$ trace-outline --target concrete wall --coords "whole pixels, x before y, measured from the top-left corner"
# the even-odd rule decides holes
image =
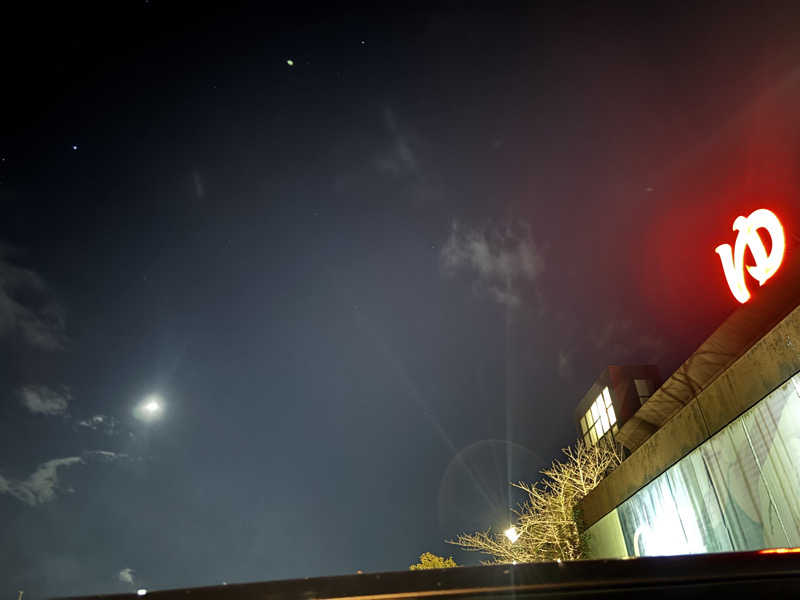
[[[594,524],[628,498],[764,397],[800,370],[800,308],[799,306],[756,343],[638,448],[613,472],[606,478],[584,500],[581,506],[586,527]]]

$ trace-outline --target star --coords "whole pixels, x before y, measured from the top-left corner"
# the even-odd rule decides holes
[[[72,145],[72,148],[75,152],[78,148],[78,146],[76,145]]]
[[[294,61],[291,59],[287,59],[287,65],[291,67],[294,66]]]

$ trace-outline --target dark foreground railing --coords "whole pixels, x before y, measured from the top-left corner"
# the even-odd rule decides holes
[[[783,598],[800,600],[800,553],[730,553],[667,557],[470,567],[437,570],[393,572],[228,585],[147,592],[144,598],[135,594],[83,597],[110,600],[324,600],[328,599],[377,600],[424,598],[459,599],[553,599],[634,598],[641,600],[704,598],[752,598],[759,600]]]

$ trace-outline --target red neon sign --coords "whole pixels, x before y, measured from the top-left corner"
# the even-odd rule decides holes
[[[727,282],[735,298],[742,303],[748,302],[750,296],[745,279],[745,270],[762,285],[775,274],[781,264],[785,249],[785,237],[783,227],[775,214],[766,209],[758,209],[746,217],[738,215],[733,224],[733,230],[738,232],[734,248],[727,244],[718,245],[715,250],[720,257]],[[767,231],[771,240],[771,248],[768,254],[761,238],[757,232],[759,228]],[[745,248],[749,248],[756,264],[752,266],[744,264]]]

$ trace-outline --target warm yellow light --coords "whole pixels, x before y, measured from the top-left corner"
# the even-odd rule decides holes
[[[513,525],[504,531],[504,535],[509,539],[512,544],[516,542],[519,539],[520,535],[517,531]]]
[[[796,547],[790,548],[781,547],[783,548],[773,548],[763,549],[758,551],[759,554],[777,554],[796,553],[800,553],[800,548]]]
[[[762,285],[776,273],[781,264],[785,250],[785,234],[780,221],[775,214],[766,209],[758,209],[746,217],[740,216],[735,219],[732,229],[738,233],[733,250],[729,244],[718,245],[715,251],[719,255],[727,282],[735,298],[741,303],[747,302],[750,296],[745,279],[745,268]],[[768,254],[760,237],[756,231],[763,228],[770,234],[771,248]],[[753,267],[744,264],[744,254],[748,247],[756,263]]]

